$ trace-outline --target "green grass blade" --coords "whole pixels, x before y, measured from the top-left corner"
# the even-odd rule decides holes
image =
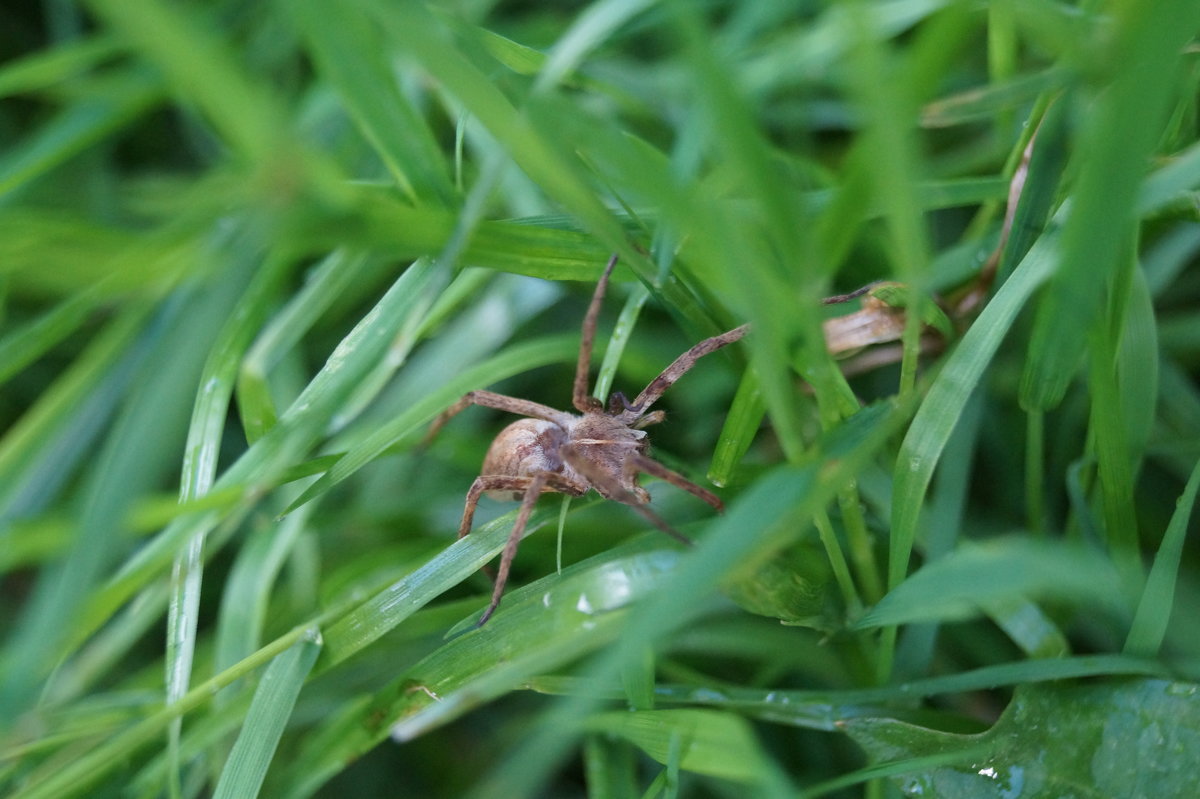
[[[682,745],[679,767],[688,771],[743,783],[759,783],[767,771],[767,761],[747,722],[737,715],[710,710],[659,710],[604,713],[593,716],[585,721],[585,729],[627,739],[657,762],[666,765],[673,745]]]
[[[1048,597],[1082,607],[1091,606],[1115,612],[1124,610],[1120,597],[1120,585],[1110,563],[1098,553],[1058,542],[1018,539],[1000,539],[986,544],[959,547],[956,552],[924,567],[895,588],[857,622],[858,629],[930,621],[959,620],[976,616],[988,603],[1033,597]]]
[[[346,760],[360,755],[390,734],[397,740],[407,740],[445,724],[494,697],[509,691],[531,676],[555,668],[613,640],[627,614],[627,604],[651,590],[656,582],[679,561],[677,552],[661,548],[661,536],[632,543],[623,553],[609,553],[596,561],[581,563],[510,593],[493,619],[485,627],[458,634],[377,692],[326,723],[311,740],[289,776],[287,796],[308,796]],[[445,570],[452,557],[460,579],[501,548],[512,521],[502,517],[502,523],[475,531],[419,571],[434,575],[436,569]],[[436,595],[440,589],[428,591],[419,572],[409,582],[419,590],[415,593],[389,592],[390,603],[356,613],[360,620],[382,611],[406,615],[427,597]],[[350,655],[357,646],[329,654],[334,662]],[[338,634],[344,644],[349,643],[347,623]],[[470,553],[473,561],[461,562]]]
[[[765,410],[757,379],[753,371],[747,370],[743,375],[717,442],[707,476],[714,485],[723,486],[729,483],[738,465],[750,447],[762,423]]]
[[[427,603],[477,571],[499,553],[508,539],[517,511],[514,510],[478,527],[469,535],[449,546],[423,564],[415,571],[392,584],[328,627],[322,668],[342,661],[378,639]],[[552,518],[552,512],[536,509],[527,524],[526,535],[533,533]],[[576,510],[585,505],[577,504]]]
[[[196,9],[171,5],[155,0],[92,0],[88,4],[99,18],[161,70],[178,93],[201,108],[225,140],[250,162],[269,162],[280,153],[276,147],[289,127],[281,122],[281,112],[275,99],[243,69],[222,38]]]
[[[105,37],[95,37],[71,42],[64,42],[52,49],[37,51],[27,57],[10,60],[0,68],[0,98],[42,90],[89,71],[121,51],[115,40]]]
[[[214,343],[199,378],[201,390],[197,393],[184,450],[179,501],[186,502],[208,495],[215,481],[218,459],[239,362],[267,312],[269,299],[287,275],[289,262],[278,258],[258,268],[257,258],[259,251],[251,236],[235,237],[234,245],[245,254],[239,267],[228,270],[227,281],[232,291],[241,289],[244,281],[249,283],[234,306],[233,313]],[[184,543],[176,555],[171,574],[171,595],[169,599],[165,663],[166,700],[168,704],[178,701],[187,691],[190,683],[198,620],[203,572],[204,532],[199,532]],[[172,755],[178,752],[180,725],[175,723],[171,729],[169,744]],[[172,756],[170,790],[178,795],[178,762]]]
[[[1057,255],[1054,237],[1048,234],[1038,241],[1010,278],[991,300],[942,367],[915,416],[901,446],[894,475],[895,484],[892,508],[888,576],[888,588],[895,589],[904,580],[916,535],[916,530],[925,494],[940,456],[971,394],[978,386],[983,373],[1019,311],[1032,293],[1051,274]]]
[[[111,81],[107,86],[98,86],[92,95],[63,109],[52,122],[40,129],[37,135],[8,150],[0,162],[0,198],[13,193],[136,119],[161,98],[162,88],[158,80],[139,73],[129,73]]]
[[[321,649],[320,634],[314,628],[290,648],[276,657],[263,675],[238,738],[223,769],[214,792],[215,799],[251,799],[258,795],[277,746],[290,717],[297,698]]]
[[[1080,169],[1072,210],[1063,231],[1062,263],[1039,305],[1027,366],[1022,379],[1022,405],[1046,411],[1058,405],[1077,371],[1089,333],[1101,313],[1104,288],[1118,269],[1118,256],[1133,216],[1136,194],[1167,103],[1173,81],[1162,77],[1171,74],[1180,50],[1197,28],[1197,6],[1188,0],[1175,0],[1149,5],[1131,4],[1115,17],[1116,28],[1107,57],[1113,68],[1113,83],[1096,101],[1099,122],[1089,127],[1075,150]]]
[[[261,329],[241,363],[237,380],[238,406],[248,440],[253,444],[277,421],[277,413],[267,381],[270,371],[327,310],[355,281],[363,279],[368,260],[360,253],[338,250],[325,257],[313,270],[301,291],[296,294],[283,310]]]
[[[1162,644],[1172,612],[1173,599],[1189,522],[1200,483],[1200,462],[1198,460],[1179,499],[1155,558],[1123,650],[1127,654],[1151,657],[1157,653]]]
[[[382,158],[393,178],[409,201],[431,200],[441,205],[451,205],[455,192],[435,138],[426,122],[400,90],[388,59],[387,43],[379,40],[381,31],[351,2],[336,9],[336,21],[329,20],[331,9],[323,3],[300,0],[289,4],[298,25],[307,39],[320,71],[329,77],[358,127]]]
[[[177,295],[176,314],[167,313],[160,323],[165,327],[156,339],[156,347],[139,369],[140,378],[94,464],[74,546],[60,569],[46,570],[35,601],[27,608],[19,633],[21,660],[8,666],[0,690],[0,704],[5,718],[14,719],[32,700],[36,686],[44,679],[84,607],[85,598],[103,576],[114,554],[120,551],[119,536],[135,497],[155,480],[161,463],[171,458],[183,429],[180,411],[190,397],[204,357],[229,304],[234,283],[217,282],[211,291],[194,295],[185,289]]]
[[[7,332],[0,340],[0,385],[46,353],[50,349],[78,329],[95,309],[99,301],[93,293],[85,291],[68,298],[46,313],[14,330]]]

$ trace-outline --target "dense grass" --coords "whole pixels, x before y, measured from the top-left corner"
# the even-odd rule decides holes
[[[1038,0],[706,3],[600,0],[589,5],[280,0],[273,2],[51,1],[0,10],[0,380],[0,791],[9,796],[888,796],[1191,796],[1200,727],[1197,545],[1186,536],[1200,478],[1198,124],[1200,6],[1192,0],[1056,3]],[[481,569],[503,548],[516,512],[485,500],[470,537],[454,542],[465,494],[504,415],[470,408],[424,445],[428,423],[465,391],[483,387],[567,408],[583,310],[609,253],[622,256],[600,323],[597,394],[636,392],[691,343],[748,320],[746,340],[697,364],[662,400],[669,419],[651,430],[657,459],[722,493],[723,516],[664,482],[647,481],[658,512],[698,541],[684,549],[615,501],[541,499],[496,617],[474,629],[491,589]],[[864,350],[827,341],[823,319],[857,313],[898,325],[889,339]],[[872,293],[833,305],[820,300],[882,280]]]

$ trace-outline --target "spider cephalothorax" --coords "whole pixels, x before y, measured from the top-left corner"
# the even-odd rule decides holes
[[[688,540],[646,507],[650,495],[637,483],[641,473],[658,477],[700,498],[719,511],[723,506],[718,497],[647,456],[648,439],[644,428],[663,420],[663,411],[648,412],[655,401],[701,357],[742,338],[749,327],[744,325],[699,343],[680,356],[631,402],[619,391],[611,396],[607,406],[588,393],[588,374],[599,309],[616,259],[614,255],[606,266],[583,321],[581,345],[574,383],[573,404],[578,414],[558,410],[530,401],[486,391],[471,391],[438,417],[430,431],[431,436],[451,417],[471,405],[481,405],[525,416],[504,428],[489,447],[481,472],[468,492],[458,537],[468,535],[479,498],[485,493],[494,498],[523,501],[501,559],[492,599],[478,625],[484,625],[498,606],[516,550],[536,499],[545,491],[580,496],[592,488],[605,497],[631,506],[661,530],[684,542]]]

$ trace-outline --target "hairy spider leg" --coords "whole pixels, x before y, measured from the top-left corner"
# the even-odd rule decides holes
[[[467,393],[439,415],[431,425],[422,442],[422,447],[427,446],[450,419],[470,406],[482,406],[509,412],[522,416],[549,421],[566,429],[574,418],[572,414],[535,402],[483,390],[475,390]]]
[[[626,409],[618,416],[619,420],[627,424],[631,424],[644,414],[657,399],[680,378],[693,367],[700,358],[741,339],[749,330],[749,324],[745,324],[719,335],[708,338],[698,343],[681,355],[658,376],[651,381],[632,403],[626,403]]]
[[[600,405],[599,401],[590,396],[588,384],[591,359],[599,312],[611,273],[617,262],[618,256],[614,253],[607,263],[595,290],[582,324],[581,341],[573,387],[573,406],[581,412],[597,409]]]
[[[459,540],[469,534],[477,504],[482,494],[494,490],[523,491],[522,503],[513,527],[502,553],[499,569],[494,580],[493,593],[488,607],[476,626],[482,626],[491,616],[499,605],[508,577],[511,566],[534,504],[542,493],[551,492],[580,496],[588,490],[588,485],[580,485],[560,474],[549,472],[540,472],[530,476],[482,475],[476,478],[467,495],[463,516],[458,533]]]

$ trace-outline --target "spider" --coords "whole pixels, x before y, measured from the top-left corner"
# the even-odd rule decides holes
[[[528,417],[511,423],[498,434],[487,451],[481,472],[469,489],[458,533],[460,539],[469,533],[480,496],[521,501],[518,515],[503,551],[490,603],[477,624],[481,628],[497,609],[525,526],[538,496],[549,491],[580,497],[593,488],[604,498],[627,504],[665,533],[688,545],[692,542],[647,508],[649,493],[637,484],[641,473],[657,477],[692,494],[719,511],[724,510],[720,498],[646,455],[648,440],[644,427],[664,421],[664,411],[647,412],[657,399],[702,357],[742,338],[749,328],[746,324],[695,344],[649,383],[632,403],[620,392],[612,393],[606,406],[588,392],[588,376],[599,311],[617,255],[608,260],[582,323],[582,336],[573,387],[573,405],[579,414],[562,411],[538,403],[482,390],[467,393],[433,422],[427,441],[453,416],[474,404]]]

